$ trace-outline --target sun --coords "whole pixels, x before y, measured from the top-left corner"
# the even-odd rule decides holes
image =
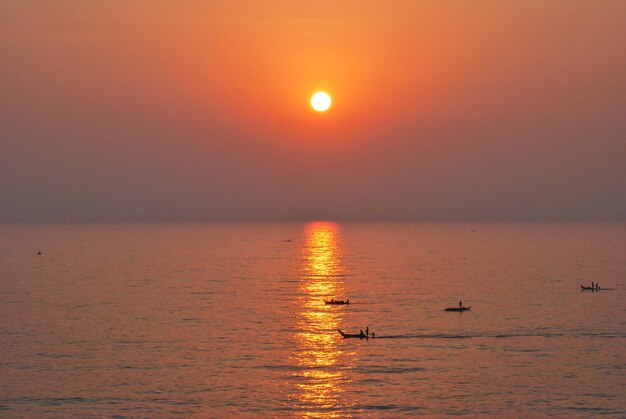
[[[323,91],[319,91],[314,94],[311,98],[310,102],[313,109],[319,112],[323,112],[328,110],[330,108],[332,100],[329,94]]]

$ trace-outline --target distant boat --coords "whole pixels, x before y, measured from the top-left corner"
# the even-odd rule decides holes
[[[43,252],[39,251],[38,250],[37,255],[42,255],[42,253]]]
[[[293,241],[290,239],[286,239],[288,240],[283,240],[283,242],[289,242],[289,243]]]
[[[343,338],[353,338],[368,339],[368,336],[364,334],[360,333],[350,334],[352,333],[345,333],[339,329],[337,329]]]
[[[602,288],[597,286],[591,287],[580,285],[581,289],[581,291],[591,290],[592,291],[607,290],[607,288]]]
[[[467,306],[469,307],[453,307],[445,308],[445,311],[454,312],[460,312],[467,311],[471,309],[471,306]]]
[[[591,291],[593,292],[603,290],[601,291],[606,291],[615,290],[615,288],[603,287],[589,287],[581,285],[581,291]]]
[[[332,299],[334,300],[324,300],[325,304],[330,305],[349,305],[349,299],[343,300],[336,300]]]

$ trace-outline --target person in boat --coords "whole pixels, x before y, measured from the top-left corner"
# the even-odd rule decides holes
[[[366,336],[361,328],[359,336],[361,338],[365,338]]]
[[[600,290],[600,288],[599,283],[596,283],[596,290]]]
[[[375,334],[373,331],[371,334],[372,339],[373,338],[375,338]]]
[[[595,288],[594,283],[592,280],[591,288],[594,289]]]
[[[345,304],[349,304],[349,299],[346,299]]]
[[[366,327],[366,333],[365,331],[366,335],[367,336],[369,337],[369,326]]]
[[[335,301],[334,297],[332,298],[331,299],[331,303],[334,303]]]
[[[460,300],[459,303],[459,307],[461,310],[462,306],[462,300]]]

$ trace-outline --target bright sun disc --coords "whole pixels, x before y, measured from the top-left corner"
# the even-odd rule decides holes
[[[313,109],[319,112],[323,112],[329,109],[331,105],[331,97],[325,92],[316,92],[311,98],[311,105]]]

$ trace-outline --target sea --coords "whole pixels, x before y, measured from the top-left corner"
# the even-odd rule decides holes
[[[297,223],[103,224],[25,224],[0,226],[0,418],[66,417],[334,417],[493,416],[506,417],[626,417],[626,223],[362,223],[318,221]],[[370,332],[369,339],[342,338],[337,329],[349,333]],[[466,312],[447,312],[444,308],[460,306],[472,307]],[[581,291],[581,285],[589,286],[599,282],[600,291]],[[326,305],[333,298],[350,304]]]

